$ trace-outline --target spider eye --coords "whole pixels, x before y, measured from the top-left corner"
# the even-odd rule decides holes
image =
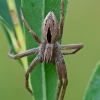
[[[51,36],[52,38],[50,28],[48,28],[47,39],[49,44],[50,42],[51,44]]]

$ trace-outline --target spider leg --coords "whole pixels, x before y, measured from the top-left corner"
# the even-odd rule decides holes
[[[22,11],[22,7],[20,8],[21,16],[22,20],[28,29],[30,33],[35,39],[39,44],[41,44],[41,40],[39,38],[31,28],[26,20]]]
[[[65,53],[61,53],[64,55],[74,54],[78,51],[83,48],[83,44],[79,43],[81,44],[73,44],[65,45],[61,45],[60,49],[63,50],[70,50],[75,49],[73,51]]]
[[[67,70],[66,70],[66,66],[64,61],[63,56],[61,53],[60,56],[57,58],[57,61],[56,61],[57,73],[58,73],[58,78],[59,78],[59,85],[58,85],[57,97],[56,97],[56,100],[58,100],[60,94],[62,95],[60,96],[60,100],[63,100],[64,99],[65,91],[66,91],[66,88],[68,83],[68,78],[67,78]],[[62,87],[62,91],[61,91],[61,87]],[[62,81],[62,78],[63,78],[63,81]],[[62,87],[63,86],[63,87]]]
[[[64,0],[61,0],[61,4],[60,11],[60,35],[62,38],[63,31],[64,19]]]
[[[58,100],[60,93],[63,81],[62,80],[62,75],[60,66],[60,62],[58,61],[56,61],[56,67],[57,73],[59,80],[58,88],[56,98],[56,100]]]
[[[31,49],[21,53],[14,55],[12,53],[13,49],[13,45],[8,53],[8,56],[11,58],[16,59],[24,57],[34,53],[39,51],[39,48],[37,48]]]
[[[66,88],[68,84],[67,72],[65,62],[63,58],[64,57],[60,58],[60,64],[62,72],[62,76],[64,81],[63,84],[63,86],[60,99],[61,100],[65,99],[64,98],[65,93],[66,89]]]
[[[25,85],[27,90],[32,94],[32,92],[30,88],[29,87],[28,81],[29,77],[29,73],[33,70],[37,63],[40,61],[39,56],[36,56],[34,60],[33,60],[28,68],[28,69],[25,74]]]

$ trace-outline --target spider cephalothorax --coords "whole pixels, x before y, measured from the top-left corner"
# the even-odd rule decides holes
[[[63,33],[64,17],[64,0],[61,0],[61,8],[60,17],[60,21],[59,25],[58,22],[53,12],[49,12],[45,18],[43,23],[42,26],[43,41],[42,42],[39,38],[31,28],[28,23],[24,17],[22,10],[22,7],[21,10],[21,14],[22,20],[26,26],[30,33],[39,44],[39,47],[31,49],[21,53],[14,55],[12,53],[12,49],[8,52],[8,56],[14,59],[16,59],[33,54],[37,52],[38,52],[38,54],[31,63],[29,67],[28,68],[28,69],[25,74],[25,79],[26,77],[25,84],[27,89],[32,95],[32,92],[29,87],[28,82],[29,74],[34,68],[38,62],[48,62],[53,63],[56,67],[59,81],[57,93],[56,98],[56,100],[60,99],[59,98],[59,96],[61,93],[60,100],[63,100],[65,93],[68,82],[66,66],[64,61],[63,56],[64,55],[74,54],[84,46],[81,43],[79,44],[60,45],[59,42],[59,41],[61,38]],[[61,50],[73,50],[70,52],[62,53]]]

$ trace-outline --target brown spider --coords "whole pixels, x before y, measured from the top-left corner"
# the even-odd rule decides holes
[[[28,23],[24,17],[22,10],[22,7],[21,10],[21,16],[22,20],[28,29],[30,34],[32,35],[39,44],[39,47],[31,49],[21,53],[14,55],[12,53],[12,49],[9,51],[8,56],[14,59],[16,59],[33,54],[37,52],[38,52],[38,54],[32,62],[29,67],[25,74],[26,81],[25,79],[25,82],[26,88],[32,95],[32,92],[29,87],[28,83],[29,73],[32,71],[39,61],[42,62],[49,62],[54,64],[55,66],[56,64],[56,68],[59,80],[58,88],[56,98],[56,100],[60,99],[59,98],[60,93],[61,93],[60,100],[63,100],[65,93],[68,82],[67,73],[65,62],[63,58],[63,54],[64,55],[74,54],[84,46],[80,43],[80,44],[61,45],[60,46],[59,42],[62,37],[63,32],[64,18],[64,0],[61,0],[61,4],[60,19],[60,24],[58,24],[58,22],[53,12],[51,11],[48,13],[44,20],[42,27],[43,40],[42,42],[39,38],[31,28]],[[62,53],[61,50],[70,50],[73,49],[73,51],[65,53]]]

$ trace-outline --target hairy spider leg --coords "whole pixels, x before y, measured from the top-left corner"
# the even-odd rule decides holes
[[[60,14],[60,40],[62,38],[63,32],[64,20],[64,0],[61,0],[61,1]]]
[[[9,52],[8,51],[8,56],[11,58],[16,59],[24,57],[37,52],[39,51],[39,47],[37,48],[31,49],[21,53],[14,55],[12,54],[13,48],[12,46]],[[29,74],[33,69],[35,66],[39,61],[39,57],[37,56],[32,62],[29,67],[27,71],[26,70],[25,78],[26,76],[25,85],[27,90],[32,94],[32,92],[30,88],[29,87],[28,81],[29,75]]]
[[[64,80],[61,94],[60,99],[61,100],[65,99],[64,98],[65,93],[67,85],[68,85],[68,80],[66,67],[65,62],[63,58],[63,57],[59,59],[60,65],[62,70],[62,74],[63,80]]]
[[[81,43],[79,44],[73,44],[65,45],[61,45],[61,50],[69,50],[76,49],[70,52],[64,53],[63,54],[63,55],[67,55],[74,54],[79,51],[79,50],[83,48],[83,44]]]
[[[60,93],[63,82],[62,79],[62,72],[61,68],[60,63],[59,61],[56,61],[56,69],[59,81],[58,88],[56,96],[56,100],[60,99],[59,98]]]
[[[39,61],[40,61],[39,56],[38,54],[33,61],[32,61],[27,70],[25,74],[25,79],[26,77],[25,81],[25,85],[27,90],[32,94],[32,91],[29,87],[28,81],[29,77],[29,73],[32,72],[32,71]]]
[[[21,58],[27,56],[31,54],[33,54],[39,51],[39,48],[34,48],[20,53],[15,55],[12,54],[13,49],[13,45],[8,53],[8,56],[11,58],[16,59]]]
[[[31,28],[26,20],[22,11],[22,7],[20,8],[21,16],[22,20],[29,31],[29,32],[39,44],[41,44],[41,40],[39,38]]]

